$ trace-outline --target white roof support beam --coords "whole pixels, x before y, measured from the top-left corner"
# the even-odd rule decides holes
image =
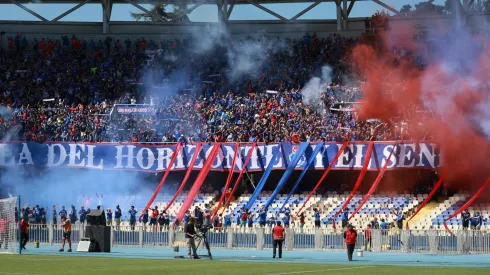
[[[50,21],[44,17],[33,11],[22,4],[15,0],[9,0],[9,1],[17,6],[22,9],[34,16],[41,20],[42,21],[46,21],[44,22]]]
[[[347,17],[349,17],[353,7],[354,7],[354,5],[356,1],[357,0],[351,0],[348,7],[347,12],[346,10]]]
[[[92,0],[87,0],[75,6],[63,13],[57,17],[51,20],[51,22],[56,22],[68,15],[75,11],[86,4]]]
[[[290,19],[291,20],[295,20],[297,19],[312,9],[324,1],[322,0],[320,0],[312,4],[300,12]]]
[[[177,21],[175,20],[179,19],[184,16],[190,13],[197,8],[203,4],[201,3],[197,3],[199,4],[194,4],[192,7],[188,8],[177,15],[171,19],[173,20],[171,21]]]
[[[341,0],[335,0],[335,2],[337,6],[337,7],[340,11],[342,18],[342,19],[346,20],[348,18],[347,15],[341,5]]]
[[[233,9],[235,5],[235,2],[232,0],[231,3],[228,8],[227,13],[227,20],[229,20],[232,13]]]
[[[247,2],[268,13],[282,20],[287,21],[288,19],[276,13],[271,10],[266,8],[263,6],[252,0],[247,0]]]

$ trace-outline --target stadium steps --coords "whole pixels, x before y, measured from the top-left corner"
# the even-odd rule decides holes
[[[412,224],[411,228],[416,228],[412,226],[419,224],[422,220],[424,218],[428,215],[433,212],[435,208],[440,204],[436,202],[430,202],[422,208],[420,212],[410,221],[411,226]]]

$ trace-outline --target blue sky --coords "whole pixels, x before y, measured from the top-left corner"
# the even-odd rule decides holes
[[[102,9],[100,4],[87,4],[59,21],[97,22],[102,21]],[[236,5],[231,16],[231,20],[276,20],[275,17],[259,9],[252,5]],[[72,4],[26,4],[26,6],[39,14],[49,20],[50,20],[76,5]],[[0,20],[29,20],[38,21],[38,19],[20,8],[12,4],[0,5]],[[332,19],[336,18],[335,2],[322,3],[299,18],[301,19]],[[217,21],[217,9],[216,5],[202,5],[193,11],[189,16],[191,21],[202,22],[213,22]],[[268,4],[264,6],[287,18],[292,17],[312,3],[300,3],[296,4]],[[364,1],[360,2],[356,2],[350,16],[353,17],[366,17],[383,8],[375,3],[370,1]],[[129,12],[140,12],[138,9],[129,4],[114,4],[111,21],[133,21]],[[403,5],[408,4],[413,5],[422,1],[420,0],[384,0],[385,3],[394,7],[399,10]],[[445,0],[436,0],[433,4],[443,4]],[[151,5],[141,5],[149,9]]]

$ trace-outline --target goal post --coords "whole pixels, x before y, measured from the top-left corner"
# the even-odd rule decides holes
[[[12,197],[10,198],[0,199],[0,253],[15,254],[21,254],[20,245],[20,232],[18,229],[18,222],[20,218],[20,197]]]

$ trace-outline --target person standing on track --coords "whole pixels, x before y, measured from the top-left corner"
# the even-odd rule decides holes
[[[352,258],[355,247],[357,235],[357,233],[354,228],[350,223],[348,226],[347,224],[347,229],[344,233],[344,237],[347,248],[348,260],[352,262]]]
[[[276,225],[273,229],[273,258],[277,257],[276,256],[276,248],[279,247],[279,258],[282,258],[282,247],[285,236],[285,229],[281,226],[281,222],[279,221],[277,221]]]
[[[197,255],[197,250],[195,240],[196,231],[195,228],[195,220],[197,220],[193,217],[190,217],[189,221],[186,225],[185,229],[185,236],[188,248],[188,257],[191,259],[200,259]]]
[[[27,243],[29,239],[28,234],[28,230],[29,226],[28,219],[27,217],[23,217],[21,221],[19,223],[21,235],[21,249],[26,249],[25,246]]]
[[[69,245],[69,250],[68,248],[67,252],[72,252],[72,249],[71,244],[72,246],[71,239],[72,225],[71,220],[64,217],[62,220],[63,233],[62,244],[62,248],[58,251],[60,252],[64,252],[65,242],[67,241]]]

